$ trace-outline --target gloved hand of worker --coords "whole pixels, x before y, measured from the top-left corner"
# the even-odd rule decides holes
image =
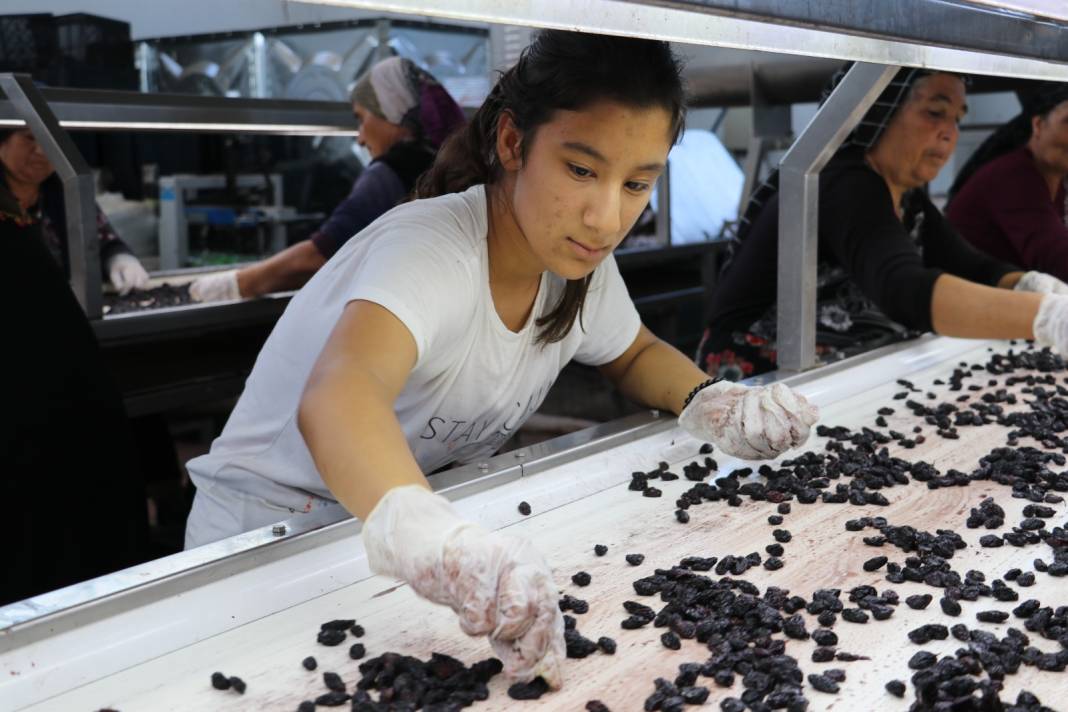
[[[508,676],[526,682],[540,675],[554,689],[562,684],[562,661],[566,656],[562,615],[558,605],[558,593],[550,570],[536,549],[526,540],[492,532],[461,518],[446,499],[416,485],[393,488],[382,498],[363,524],[362,535],[371,569],[377,573],[396,577],[408,582],[417,593],[431,601],[449,606],[458,616],[462,631],[473,636],[487,635]]]
[[[117,253],[109,259],[106,266],[110,282],[121,295],[125,295],[133,289],[142,289],[148,284],[149,275],[137,258],[130,253]]]
[[[1035,340],[1038,345],[1051,347],[1063,355],[1068,355],[1068,295],[1048,294],[1043,297],[1033,323],[1033,329]]]
[[[679,425],[696,439],[712,442],[727,454],[747,460],[761,460],[772,459],[790,449],[801,445],[808,439],[810,427],[818,420],[818,409],[799,394],[782,384],[748,387],[728,382],[720,382],[704,388],[697,393],[679,416]]]
[[[1015,286],[1013,290],[1039,293],[1068,295],[1068,284],[1048,274],[1036,271],[1027,271],[1020,279]]]
[[[229,270],[223,272],[211,274],[201,277],[192,282],[190,286],[190,296],[194,301],[203,302],[223,301],[241,299],[237,278],[237,270]]]

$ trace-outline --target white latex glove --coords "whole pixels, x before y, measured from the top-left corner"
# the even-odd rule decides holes
[[[1015,286],[1013,290],[1020,291],[1053,294],[1068,295],[1068,284],[1048,274],[1036,271],[1027,271],[1020,279]]]
[[[679,417],[679,426],[698,440],[711,441],[727,454],[747,460],[759,460],[772,459],[789,449],[799,446],[808,439],[810,427],[818,420],[818,410],[801,395],[782,384],[767,386],[746,387],[735,383],[719,382],[705,388],[697,393]]]
[[[418,594],[436,603],[447,605],[458,615],[461,630],[472,636],[487,635],[508,676],[526,682],[540,675],[554,689],[562,684],[562,661],[566,656],[563,619],[550,569],[533,546],[524,539],[494,533],[461,518],[447,500],[417,485],[393,488],[380,500],[363,525],[362,536],[372,571],[407,581]]]
[[[1051,347],[1063,355],[1068,354],[1068,296],[1055,294],[1047,294],[1043,298],[1033,323],[1033,329],[1036,343],[1042,346],[1047,346]]]
[[[241,298],[239,291],[237,279],[237,270],[229,270],[222,272],[210,274],[199,278],[192,282],[190,286],[190,297],[195,301],[204,302],[236,300]]]
[[[142,289],[148,284],[149,275],[137,258],[130,253],[117,253],[108,260],[107,267],[110,282],[122,296],[134,289]]]

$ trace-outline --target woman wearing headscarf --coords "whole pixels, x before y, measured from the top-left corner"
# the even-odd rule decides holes
[[[1021,97],[1023,109],[1019,115],[993,133],[976,151],[961,170],[951,190],[946,216],[963,237],[980,250],[996,258],[1012,262],[1028,269],[1046,272],[1060,280],[1068,279],[1068,208],[1064,184],[1068,171],[1068,83],[1042,82]]]
[[[1016,267],[983,254],[961,239],[922,190],[937,175],[955,148],[959,122],[966,112],[964,79],[952,74],[905,68],[896,75],[820,174],[818,252],[817,353],[827,362],[926,330],[964,338],[1034,338],[1064,350],[1068,345],[1068,298],[1023,292],[1040,290],[1041,285],[1022,282]],[[741,221],[731,256],[713,293],[710,323],[698,351],[699,364],[710,374],[736,379],[775,369],[778,238],[778,173],[756,189]]]
[[[357,179],[349,195],[311,237],[263,261],[238,270],[232,270],[199,278],[190,287],[190,295],[197,301],[217,301],[253,297],[280,290],[300,288],[349,239],[411,194],[417,178],[429,168],[441,143],[464,122],[463,111],[436,79],[407,59],[393,57],[376,64],[356,82],[351,97],[353,108],[360,129],[357,141],[368,150],[373,160]]]
[[[61,180],[31,131],[25,128],[0,130],[0,218],[21,227],[33,228],[67,276],[70,270],[67,239],[66,211]],[[102,275],[122,294],[145,286],[150,278],[142,265],[116,233],[103,213],[97,208],[96,226]]]

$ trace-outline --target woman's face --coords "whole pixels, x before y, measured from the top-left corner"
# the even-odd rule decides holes
[[[652,188],[665,167],[670,147],[671,116],[662,108],[633,108],[606,99],[578,111],[557,110],[548,122],[538,127],[522,158],[517,144],[524,140],[508,116],[503,116],[498,133],[498,153],[505,171],[503,190],[511,199],[516,222],[543,268],[569,280],[586,277],[617,247],[647,205]]]
[[[397,142],[412,137],[409,129],[390,122],[374,114],[359,104],[353,104],[353,111],[360,128],[356,141],[368,150],[372,158],[378,158],[384,154]]]
[[[1032,136],[1029,146],[1037,161],[1053,170],[1068,175],[1068,102],[1062,102],[1043,117],[1034,117],[1032,121]]]
[[[911,88],[909,97],[896,113],[871,151],[885,178],[906,189],[918,187],[934,179],[953,153],[959,136],[959,123],[967,112],[964,82],[956,75],[938,73],[920,79]]]
[[[0,144],[0,160],[9,176],[20,182],[38,185],[50,176],[54,169],[28,128],[16,131]]]

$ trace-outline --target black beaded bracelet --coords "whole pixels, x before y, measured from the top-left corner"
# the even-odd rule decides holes
[[[684,402],[684,408],[689,405],[693,398],[702,390],[710,386],[723,380],[720,376],[716,378],[711,378],[698,385],[689,393]]]

